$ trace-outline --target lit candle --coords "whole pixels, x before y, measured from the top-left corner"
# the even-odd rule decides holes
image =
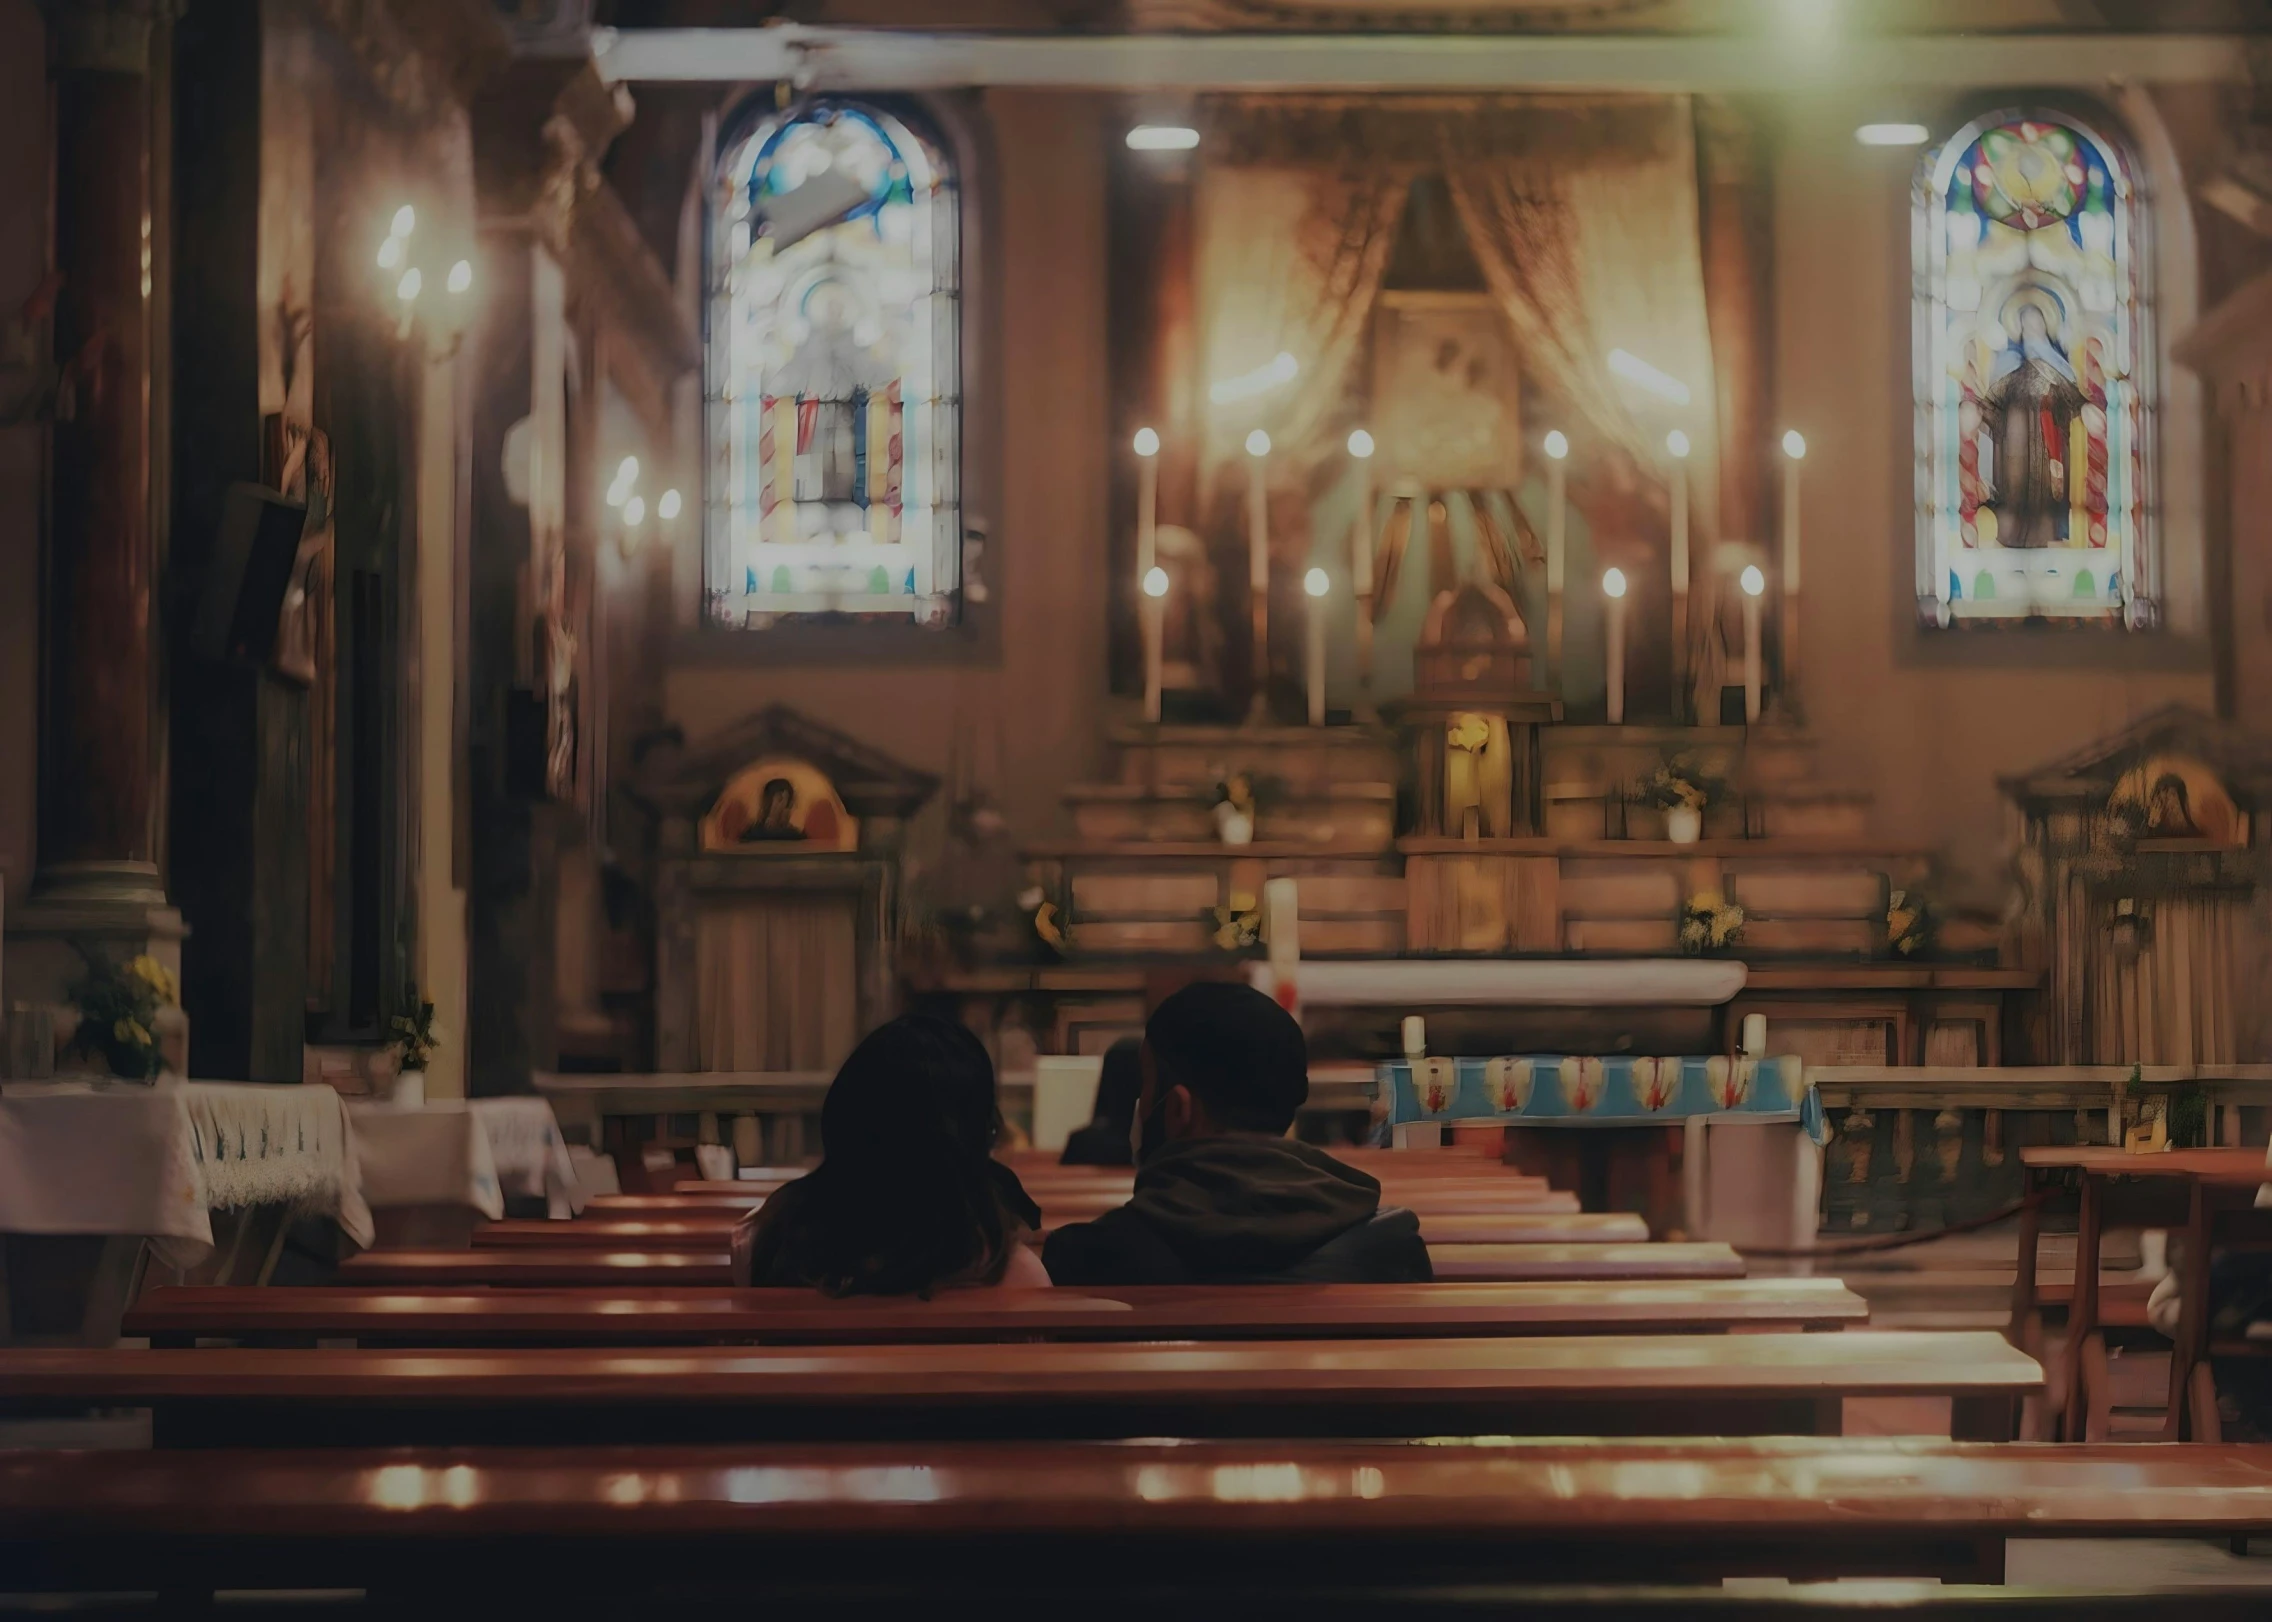
[[[1277,1002],[1289,1012],[1296,1012],[1299,1006],[1298,985],[1300,962],[1298,883],[1294,878],[1266,879],[1263,890],[1265,947]]]
[[[1357,466],[1357,501],[1351,551],[1352,588],[1355,600],[1358,680],[1361,688],[1369,688],[1371,669],[1374,565],[1373,560],[1373,490],[1369,464],[1375,450],[1374,439],[1361,427],[1350,434],[1346,446]]]
[[[1800,470],[1807,449],[1804,437],[1795,430],[1785,432],[1781,443],[1786,459],[1783,482],[1781,635],[1782,639],[1781,688],[1788,695],[1795,684],[1798,649],[1798,602],[1801,576],[1800,541]]]
[[[1147,581],[1156,563],[1156,520],[1159,437],[1151,427],[1142,427],[1134,435],[1133,448],[1139,462],[1137,529],[1137,574],[1140,582]]]
[[[1602,576],[1602,589],[1605,597],[1607,718],[1610,724],[1621,724],[1624,719],[1625,697],[1625,622],[1627,581],[1622,571],[1612,566]]]
[[[1744,625],[1743,666],[1745,690],[1745,713],[1747,724],[1756,723],[1761,715],[1761,598],[1765,588],[1764,574],[1756,565],[1747,565],[1740,576]]]
[[[1416,1060],[1426,1055],[1426,1034],[1424,1018],[1418,1015],[1407,1015],[1402,1018],[1400,1028],[1402,1048],[1408,1060]]]
[[[1688,596],[1690,580],[1689,537],[1689,488],[1686,462],[1692,448],[1687,434],[1676,427],[1667,435],[1666,448],[1671,461],[1669,472],[1671,609],[1675,715],[1686,713],[1683,695],[1686,688],[1688,649]]]
[[[1562,637],[1562,597],[1565,575],[1566,535],[1566,464],[1569,448],[1566,436],[1557,429],[1544,435],[1543,447],[1547,458],[1548,503],[1546,550],[1546,582],[1548,594],[1546,660],[1549,669],[1559,678]]]
[[[1311,726],[1321,726],[1325,723],[1326,703],[1326,619],[1330,577],[1325,569],[1313,567],[1305,575],[1304,588],[1309,600],[1306,631],[1305,660],[1308,719]]]
[[[1165,598],[1171,585],[1165,568],[1152,564],[1140,579],[1143,600],[1140,604],[1144,663],[1144,716],[1147,722],[1157,723],[1161,720]]]
[[[1268,434],[1259,427],[1248,434],[1244,445],[1250,458],[1250,480],[1248,496],[1250,589],[1252,625],[1252,717],[1258,721],[1266,716],[1269,677],[1268,624],[1268,595],[1269,565],[1267,527],[1266,460],[1272,446]]]

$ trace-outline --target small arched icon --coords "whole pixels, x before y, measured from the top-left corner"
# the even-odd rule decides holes
[[[1526,1108],[1532,1094],[1532,1068],[1530,1060],[1518,1058],[1496,1058],[1487,1063],[1485,1076],[1487,1092],[1495,1110],[1500,1113],[1515,1114]]]
[[[1725,1058],[1714,1058],[1708,1062],[1707,1077],[1712,1097],[1717,1105],[1724,1109],[1738,1108],[1747,1101],[1751,1093],[1756,1061],[1749,1059],[1731,1061]]]
[[[1445,1114],[1452,1108],[1457,1090],[1455,1063],[1450,1058],[1426,1058],[1413,1061],[1413,1075],[1415,1090],[1423,1112],[1432,1115]]]
[[[1591,1111],[1600,1102],[1606,1086],[1607,1068],[1599,1058],[1564,1060],[1563,1078],[1572,1110],[1581,1113]]]

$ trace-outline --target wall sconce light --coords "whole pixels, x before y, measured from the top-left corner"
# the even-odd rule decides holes
[[[388,232],[376,250],[376,262],[381,271],[391,275],[396,309],[398,339],[409,339],[416,325],[420,299],[427,289],[428,269],[451,297],[441,306],[430,305],[430,332],[439,339],[429,358],[443,360],[454,356],[462,345],[467,309],[464,298],[473,286],[474,272],[469,258],[458,258],[444,269],[439,258],[423,264],[414,252],[418,217],[414,206],[405,202],[394,211]]]

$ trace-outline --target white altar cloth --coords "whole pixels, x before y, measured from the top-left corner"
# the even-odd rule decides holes
[[[353,1135],[344,1105],[329,1088],[218,1083],[66,1081],[11,1084],[0,1090],[0,1231],[25,1234],[103,1234],[147,1237],[159,1262],[175,1269],[195,1266],[212,1252],[211,1210],[273,1203],[332,1218],[357,1246],[369,1246],[374,1229],[361,1189]]]
[[[1731,1000],[1745,985],[1748,970],[1743,962],[1712,959],[1448,959],[1303,960],[1296,980],[1301,1001],[1308,1006],[1393,1006],[1416,1012],[1432,1006],[1716,1006]],[[1255,962],[1248,968],[1252,985],[1274,996],[1276,980],[1267,962]]]
[[[447,1206],[470,1208],[492,1220],[502,1217],[507,1195],[545,1198],[552,1216],[567,1217],[582,1206],[574,1171],[551,1107],[543,1098],[511,1098],[436,1102],[408,1109],[377,1102],[350,1105],[367,1203],[374,1207]]]

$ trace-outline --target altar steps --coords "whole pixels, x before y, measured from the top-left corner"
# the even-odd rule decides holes
[[[1265,844],[1345,845],[1362,844],[1385,850],[1393,840],[1396,796],[1392,782],[1307,783],[1295,788],[1268,786],[1256,809],[1254,837]],[[1106,843],[1216,841],[1213,783],[1180,787],[1119,782],[1074,785],[1063,792],[1080,838]]]

